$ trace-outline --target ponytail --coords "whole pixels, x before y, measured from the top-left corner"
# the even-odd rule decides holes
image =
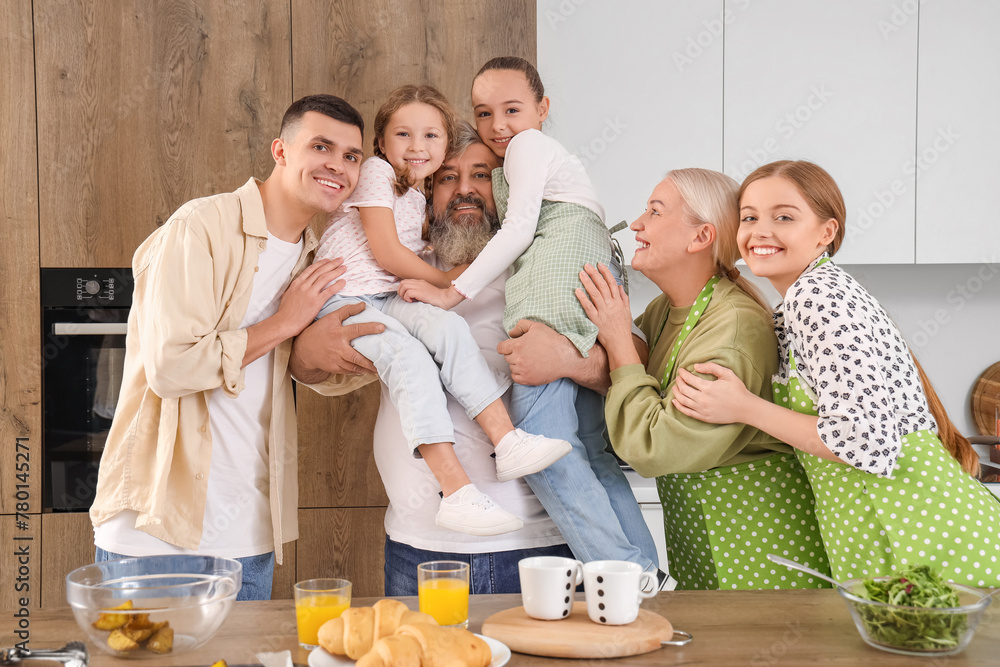
[[[977,476],[980,468],[978,456],[972,447],[970,441],[960,433],[958,429],[948,416],[929,379],[915,356],[911,353],[911,357],[918,372],[924,391],[930,411],[937,423],[938,436],[945,448],[960,464],[963,470],[973,476]]]

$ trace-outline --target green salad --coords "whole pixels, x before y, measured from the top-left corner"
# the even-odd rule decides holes
[[[860,598],[889,604],[922,609],[899,609],[870,605],[855,605],[869,635],[876,642],[896,647],[914,650],[942,651],[957,647],[967,628],[966,614],[925,611],[923,609],[948,608],[961,606],[958,593],[935,571],[926,565],[917,565],[901,572],[898,576],[886,579],[865,579],[855,595]]]

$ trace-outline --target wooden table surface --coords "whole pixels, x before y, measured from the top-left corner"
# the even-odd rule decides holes
[[[667,591],[643,602],[643,608],[663,615],[678,629],[691,633],[695,639],[685,647],[664,647],[644,655],[608,660],[587,660],[588,667],[613,664],[617,667],[691,665],[770,667],[776,665],[829,665],[890,667],[894,665],[972,666],[1000,665],[1000,604],[992,604],[970,645],[962,654],[948,658],[918,659],[873,649],[862,642],[843,602],[833,590],[797,590],[793,591]],[[194,652],[131,663],[139,667],[174,667],[205,666],[223,658],[231,665],[256,663],[255,653],[291,650],[293,661],[306,665],[309,653],[297,645],[293,602],[289,599],[263,602],[237,602],[219,633],[204,647]],[[32,610],[30,618],[30,648],[57,648],[69,640],[84,638],[69,609]],[[478,633],[484,619],[497,611],[521,605],[520,595],[493,595],[470,597],[470,629]],[[511,667],[565,667],[582,662],[512,654]],[[4,611],[0,637],[0,647],[15,644],[12,613]],[[123,666],[126,662],[103,654],[90,644],[92,667]],[[354,600],[354,606],[371,605],[375,598]],[[401,598],[415,610],[417,598]]]

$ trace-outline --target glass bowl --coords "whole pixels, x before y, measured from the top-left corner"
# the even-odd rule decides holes
[[[836,589],[848,606],[858,631],[864,641],[871,646],[886,651],[903,655],[942,656],[957,654],[966,648],[992,599],[985,598],[987,594],[976,589],[948,582],[958,594],[961,606],[948,608],[931,608],[896,605],[864,599],[840,589]],[[852,579],[843,583],[849,591],[863,591],[862,579]],[[893,577],[880,577],[875,580],[887,580]]]
[[[162,555],[119,559],[85,566],[70,572],[66,577],[67,599],[78,624],[95,646],[116,657],[139,659],[179,654],[201,646],[214,636],[226,618],[242,585],[242,565],[236,560],[201,555]]]

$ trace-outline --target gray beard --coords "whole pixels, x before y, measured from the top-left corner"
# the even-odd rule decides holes
[[[440,217],[432,215],[428,232],[428,239],[435,252],[440,259],[452,265],[469,264],[476,258],[495,233],[499,226],[499,221],[495,212],[474,213],[457,215],[450,210]],[[473,216],[478,219],[470,221]]]

